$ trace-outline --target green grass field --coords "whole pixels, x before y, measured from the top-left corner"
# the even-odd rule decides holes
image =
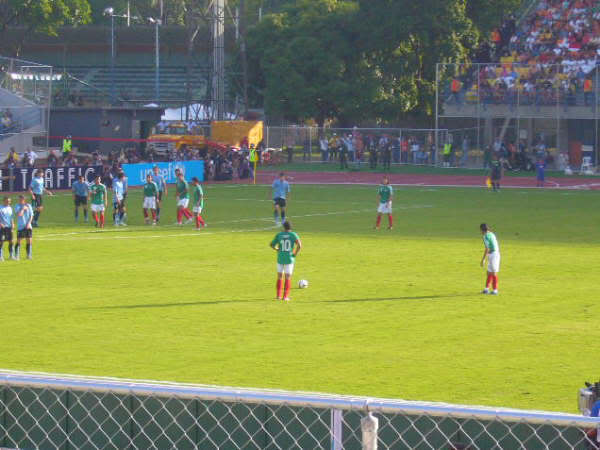
[[[155,228],[141,225],[141,191],[132,191],[128,199],[130,227],[97,231],[89,224],[73,224],[71,196],[64,194],[46,198],[46,209],[34,237],[34,261],[1,262],[2,368],[252,387],[263,387],[576,412],[576,391],[586,379],[597,379],[600,370],[594,346],[600,335],[596,277],[599,247],[597,193],[587,191],[511,190],[404,188],[395,190],[395,230],[373,232],[376,188],[365,186],[294,186],[289,213],[304,245],[293,279],[309,279],[309,289],[293,289],[291,303],[275,301],[275,254],[267,246],[275,233],[267,186],[206,186],[208,228],[197,233],[191,227],[175,228],[173,195],[163,208],[163,225]],[[496,231],[503,255],[498,297],[480,295],[485,273],[478,265],[483,250],[478,224],[486,220]]]

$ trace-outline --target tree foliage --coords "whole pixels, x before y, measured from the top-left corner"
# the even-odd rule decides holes
[[[507,14],[520,4],[519,0],[299,0],[289,3],[282,1],[277,13],[267,15],[261,23],[249,30],[248,49],[250,69],[251,101],[257,104],[263,103],[268,114],[281,116],[290,120],[314,119],[320,123],[327,119],[335,119],[347,125],[363,120],[376,120],[380,122],[397,122],[408,113],[420,117],[432,116],[434,105],[436,63],[467,63],[470,52],[477,44],[481,36],[500,23],[499,10]]]
[[[46,33],[52,35],[56,34],[57,27],[64,25],[76,25],[88,23],[90,19],[90,6],[87,0],[0,0],[0,36],[3,36],[8,27],[17,26],[26,26],[32,31]]]

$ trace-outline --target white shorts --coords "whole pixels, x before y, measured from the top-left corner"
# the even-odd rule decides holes
[[[156,209],[156,198],[154,197],[144,197],[143,205],[143,209]]]
[[[194,206],[193,209],[193,213],[200,214],[202,213],[202,207],[200,206]]]
[[[180,207],[187,208],[189,203],[189,199],[187,198],[183,198],[185,199],[179,199],[177,203],[177,206]]]
[[[488,255],[488,262],[487,271],[495,273],[499,272],[500,266],[500,253],[498,252],[494,252],[489,254]]]
[[[294,264],[277,264],[277,272],[279,273],[283,273],[287,275],[291,275],[293,274]]]
[[[105,207],[102,203],[102,205],[96,204],[91,204],[91,206],[90,208],[92,212],[103,212],[105,211]]]
[[[391,214],[392,212],[392,202],[390,201],[386,203],[380,203],[378,207],[378,213],[385,214]]]

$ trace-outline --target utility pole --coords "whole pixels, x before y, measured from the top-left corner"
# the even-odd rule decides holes
[[[224,34],[225,6],[226,0],[213,0],[213,12],[212,16],[213,26],[213,65],[212,88],[212,93],[213,117],[217,120],[223,120],[225,109],[225,90],[224,83],[225,79],[224,50]]]

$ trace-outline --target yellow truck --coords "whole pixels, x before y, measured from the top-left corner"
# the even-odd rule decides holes
[[[156,132],[148,137],[148,147],[153,149],[159,153],[176,150],[178,150],[183,146],[189,147],[202,148],[208,144],[201,127],[190,127],[184,122],[172,122],[163,127],[157,126]]]
[[[244,145],[257,147],[263,138],[263,121],[212,121],[211,126],[211,136],[209,140],[205,135],[202,126],[191,126],[184,122],[171,122],[163,126],[157,125],[157,132],[147,138],[149,147],[160,153],[165,153],[169,150],[178,150],[183,146],[202,149],[207,147],[220,148],[225,148],[225,146],[240,147]]]

